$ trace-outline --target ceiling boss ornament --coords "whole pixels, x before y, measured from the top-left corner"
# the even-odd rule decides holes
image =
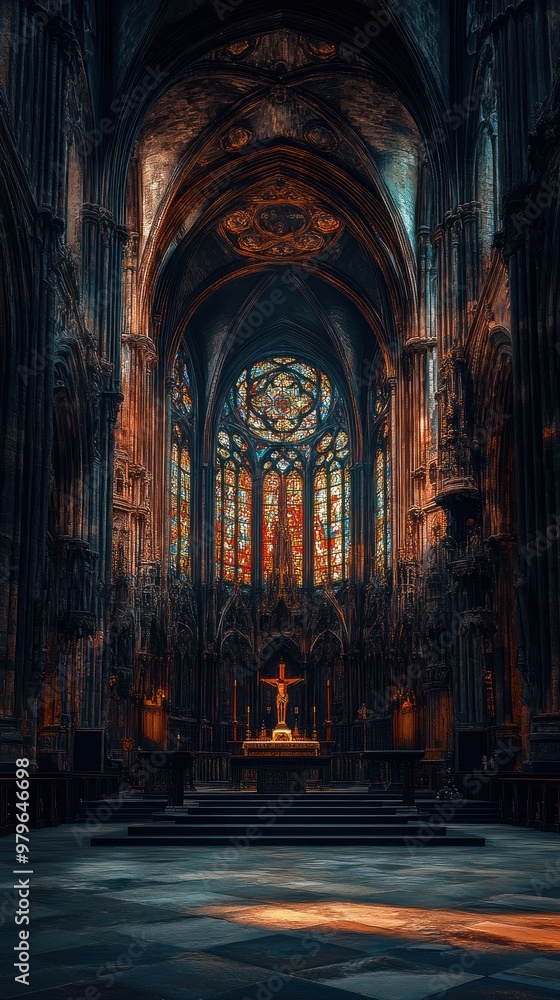
[[[260,187],[253,195],[226,216],[219,224],[219,230],[240,254],[256,257],[280,258],[312,255],[320,252],[341,236],[343,229],[342,221],[315,201],[307,190],[286,180],[281,176],[277,176],[274,183]]]
[[[239,61],[247,57],[253,50],[257,43],[257,39],[252,38],[242,39],[233,41],[221,50],[222,57],[228,60]]]
[[[329,152],[338,148],[339,142],[333,130],[325,123],[317,120],[316,120],[307,123],[304,133],[305,137],[309,144],[323,152]]]
[[[239,122],[230,128],[221,138],[220,142],[223,149],[227,151],[235,151],[247,145],[253,139],[253,131],[247,123],[243,122]]]
[[[302,35],[299,40],[302,47],[311,58],[318,61],[327,61],[336,57],[339,53],[339,46],[336,44],[319,37],[311,35],[306,36]]]

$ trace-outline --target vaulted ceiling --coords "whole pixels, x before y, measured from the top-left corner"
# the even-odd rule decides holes
[[[154,332],[165,368],[181,341],[186,345],[200,389],[207,402],[214,401],[243,366],[269,350],[303,353],[337,369],[359,408],[364,406],[369,374],[382,357],[388,374],[394,371],[402,342],[416,333],[416,234],[419,222],[418,195],[426,168],[424,142],[435,100],[443,100],[432,64],[438,41],[428,29],[430,2],[424,5],[424,53],[415,49],[412,3],[400,22],[379,3],[377,11],[355,3],[362,21],[375,14],[379,37],[357,36],[351,7],[320,34],[309,9],[288,11],[257,10],[246,1],[205,39],[184,38],[185,4],[162,4],[148,34],[139,3],[115,37],[123,58],[119,65],[122,86],[130,93],[135,71],[133,38],[142,54],[142,67],[157,66],[162,82],[135,112],[135,140],[128,168],[126,225],[137,235],[141,324]],[[407,70],[394,57],[400,50]],[[208,12],[200,8],[199,27]]]

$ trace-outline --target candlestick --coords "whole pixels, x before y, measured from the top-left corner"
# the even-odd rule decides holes
[[[234,679],[233,686],[233,722],[236,726],[238,722],[237,715],[237,679]]]
[[[250,717],[251,717],[251,708],[252,707],[248,706],[247,711],[247,725],[246,738],[249,739],[251,738]]]
[[[364,702],[361,708],[358,712],[358,717],[362,719],[363,727],[363,748],[365,752],[367,749],[367,723],[368,711],[367,706]]]
[[[316,741],[318,739],[317,726],[316,721],[317,711],[316,706],[313,706],[313,724],[312,739]]]
[[[331,682],[329,678],[327,681],[327,718],[326,723],[331,725],[332,721],[331,711],[332,707],[332,697]]]

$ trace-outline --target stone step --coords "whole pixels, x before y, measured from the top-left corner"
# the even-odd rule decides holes
[[[348,847],[365,846],[374,847],[411,848],[411,836],[376,834],[329,833],[321,835],[314,831],[310,834],[301,833],[289,834],[272,834],[249,841],[251,847],[285,847],[298,846],[312,848],[332,846]],[[125,837],[112,835],[92,837],[90,842],[93,847],[174,847],[182,846],[211,848],[224,846],[232,848],[232,840],[222,833],[214,835],[170,837],[166,835]],[[453,834],[412,839],[412,846],[427,847],[475,847],[484,846],[485,840],[481,837],[457,835]]]
[[[381,828],[368,824],[353,822],[324,822],[318,830],[314,825],[312,829],[305,823],[293,822],[282,825],[282,836],[299,833],[312,837],[329,833],[343,833],[359,835],[378,833],[382,835],[417,836],[425,833],[427,829],[436,836],[445,836],[445,827],[427,828],[426,824],[412,823],[394,823]],[[257,831],[260,836],[264,836],[267,832],[273,830],[276,825],[260,826],[256,823],[252,824],[224,821],[220,823],[201,824],[188,828],[181,826],[128,826],[128,836],[167,836],[172,837],[213,835],[222,834],[229,837],[240,837],[248,835],[248,830]]]
[[[174,817],[173,823],[177,826],[205,826],[224,821],[237,825],[261,825],[266,826],[273,822],[281,824],[309,824],[316,825],[334,823],[365,823],[369,825],[387,825],[406,822],[410,820],[418,822],[428,818],[417,814],[406,816],[389,815],[385,816],[350,815],[348,814],[336,815],[326,812],[319,814],[294,814],[290,812],[283,814],[272,814],[260,816],[256,813],[228,813],[227,817],[220,815],[193,815]],[[161,822],[159,818],[151,817],[154,823]]]
[[[402,798],[390,800],[375,799],[367,796],[345,799],[308,794],[289,798],[290,807],[302,806],[312,808],[320,808],[325,806],[341,808],[396,809],[402,805]],[[188,792],[185,798],[185,805],[196,805],[200,808],[221,808],[233,802],[245,805],[257,806],[271,802],[280,804],[288,802],[286,798],[264,795],[257,798],[256,794],[251,796],[238,797],[233,793],[221,799],[205,798],[196,799]],[[419,805],[424,810],[451,806],[464,811],[474,811],[478,813],[497,812],[497,803],[483,803],[467,800],[438,800],[433,799],[417,799]]]
[[[93,808],[105,805],[123,807],[145,811],[153,810],[158,807],[165,807],[168,801],[166,797],[154,799],[132,799],[124,798],[110,798],[98,800],[87,800],[80,803],[81,808]]]
[[[257,813],[266,809],[283,809],[295,813],[320,813],[329,812],[333,815],[380,816],[394,816],[397,811],[397,806],[387,806],[383,808],[376,806],[343,806],[335,805],[331,802],[319,802],[315,803],[299,802],[291,802],[285,803],[272,801],[259,803],[241,802],[233,802],[220,806],[211,806],[203,805],[187,806],[189,816],[212,815],[217,816],[235,809],[239,812]]]
[[[147,800],[141,799],[117,798],[86,801],[79,804],[78,819],[86,822],[93,819],[98,822],[105,823],[126,823],[139,820],[146,820],[152,817],[154,813],[166,808],[167,798],[159,798]]]
[[[482,814],[461,814],[459,812],[451,817],[445,817],[447,822],[471,824],[500,824],[502,821],[501,817],[499,813],[493,814],[488,813]]]
[[[105,820],[119,823],[130,819],[126,835],[95,836],[91,840],[92,846],[114,846],[159,847],[164,846],[219,847],[236,845],[282,847],[299,846],[385,846],[399,848],[412,845],[425,846],[482,846],[485,838],[465,836],[454,831],[450,836],[441,823],[437,800],[422,799],[420,812],[404,811],[398,801],[373,798],[366,793],[308,793],[295,796],[227,792],[194,794],[189,793],[180,812],[164,811],[165,800],[144,800],[129,811],[122,799],[92,804],[118,807]],[[495,806],[480,811],[480,803],[473,803],[474,811],[463,802],[457,803],[456,814],[468,813],[474,821],[484,815],[493,819]]]

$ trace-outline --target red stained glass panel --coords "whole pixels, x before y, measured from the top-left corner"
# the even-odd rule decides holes
[[[273,571],[275,534],[278,520],[280,477],[278,473],[271,471],[265,475],[263,483],[263,525],[262,529],[263,579],[268,580]]]
[[[323,584],[328,580],[329,572],[328,543],[328,494],[327,473],[325,468],[321,468],[315,475],[314,492],[314,566],[315,584]]]
[[[294,471],[287,476],[286,487],[287,518],[292,544],[292,552],[294,572],[299,586],[303,581],[303,479],[300,473]]]
[[[251,562],[252,546],[251,542],[252,502],[252,480],[248,469],[242,468],[239,472],[238,501],[238,527],[237,544],[238,566],[238,578],[242,583],[251,584]]]

